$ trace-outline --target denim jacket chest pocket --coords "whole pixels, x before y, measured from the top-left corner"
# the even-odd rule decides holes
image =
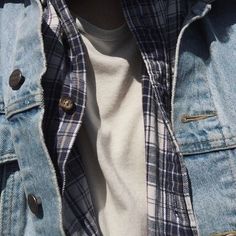
[[[175,83],[172,104],[172,122],[176,138],[180,146],[180,149],[183,154],[189,154],[200,153],[229,148],[236,147],[236,108],[235,104],[236,98],[236,68],[235,64],[236,60],[236,18],[233,1],[228,1],[227,5],[220,1],[216,1],[209,12],[203,17],[193,22],[187,27],[186,27],[179,43],[178,74]],[[197,8],[194,13],[199,13]]]

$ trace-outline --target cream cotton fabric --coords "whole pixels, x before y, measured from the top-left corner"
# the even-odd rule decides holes
[[[141,57],[134,40],[126,25],[114,30],[103,30],[93,25],[82,19],[78,19],[77,24],[82,33],[82,37],[87,50],[88,69],[87,88],[87,98],[86,111],[83,124],[79,132],[78,143],[85,168],[100,229],[104,236],[119,236],[123,235],[136,236],[147,236],[147,211],[146,188],[146,175],[144,129],[142,103],[141,68],[142,66]]]

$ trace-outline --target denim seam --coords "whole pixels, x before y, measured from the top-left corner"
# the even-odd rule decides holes
[[[228,234],[232,234],[232,233],[236,234],[236,231],[234,230],[230,231],[228,231],[220,233],[213,233],[209,236],[227,236]]]
[[[12,223],[13,211],[13,197],[10,198],[10,204],[9,202],[10,207],[9,212],[10,210],[10,218],[9,216],[10,222],[8,222],[10,227],[9,228],[10,234],[11,236],[11,231],[13,227],[11,227]],[[15,192],[14,191],[15,179],[14,173],[12,177],[11,188],[11,193]]]
[[[9,232],[11,229],[11,222],[12,212],[11,205],[12,207],[12,202],[13,196],[12,198],[14,180],[12,176],[10,175],[8,179],[5,178],[5,183],[10,183],[10,184],[1,197],[2,204],[1,208],[3,213],[1,214],[2,234],[0,235],[5,235],[5,233],[7,233],[7,235],[11,235],[11,232]],[[4,168],[4,176],[6,176],[6,168]],[[9,221],[10,219],[10,223]],[[6,230],[7,232],[5,232]],[[8,216],[10,217],[7,217]]]
[[[13,158],[13,159],[17,158],[16,154],[14,152],[10,152],[8,153],[4,153],[0,158],[0,162],[3,160],[5,160]]]
[[[36,107],[40,107],[41,106],[41,102],[38,102],[36,101],[30,105],[27,105],[27,106],[20,109],[15,109],[17,110],[12,109],[9,113],[8,111],[6,117],[9,119],[13,116],[24,111],[26,111]]]
[[[234,181],[234,185],[236,188],[236,176],[233,171],[232,166],[233,164],[229,154],[229,152],[226,152],[228,158],[229,166],[230,171],[233,179]]]
[[[232,145],[228,145],[227,147],[215,147],[207,149],[197,149],[191,152],[182,152],[182,155],[185,156],[199,154],[207,153],[217,151],[221,151],[228,150],[234,148],[236,148],[236,144]]]
[[[47,148],[45,142],[42,129],[43,119],[43,115],[45,111],[44,107],[41,107],[42,111],[41,117],[41,121],[39,124],[40,136],[39,138],[41,142],[42,146],[42,148],[47,155],[46,156],[47,161],[52,174],[52,181],[54,185],[56,193],[57,193],[56,199],[58,202],[59,212],[60,216],[59,214],[60,219],[59,220],[61,236],[65,236],[65,233],[63,228],[62,209],[62,201],[59,188],[58,185],[56,174],[56,172],[53,164],[51,159]]]
[[[3,222],[4,218],[4,211],[0,211],[0,235],[3,235],[3,231],[4,227],[2,226],[4,226]],[[4,198],[4,192],[3,194],[1,189],[0,207],[0,209],[3,209],[4,208],[4,204],[5,202],[3,198]],[[4,165],[3,170],[2,176],[3,174],[2,182],[2,186],[4,182],[5,184],[6,182],[6,169]]]
[[[186,143],[179,143],[180,146],[184,145],[197,144],[205,143],[217,141],[221,141],[222,140],[223,141],[228,140],[232,140],[236,138],[236,136],[233,136],[229,138],[225,138],[223,135],[224,138],[218,139],[212,139],[199,142],[194,142],[190,143],[184,142]],[[225,142],[224,144],[227,146],[227,145]]]
[[[174,96],[176,88],[177,77],[178,73],[178,65],[179,61],[180,47],[181,41],[186,30],[191,24],[198,20],[202,19],[211,9],[212,8],[208,5],[206,5],[206,7],[204,11],[201,15],[198,15],[194,17],[184,26],[180,32],[180,33],[177,40],[175,55],[175,59],[174,72],[172,89],[171,106],[171,124],[174,130],[174,100],[175,96]]]
[[[20,102],[32,97],[37,97],[37,96],[42,94],[39,93],[35,93],[31,95],[28,95],[19,99],[18,99],[15,101],[8,104],[8,106],[6,106],[6,108],[11,107],[11,106],[19,103]]]

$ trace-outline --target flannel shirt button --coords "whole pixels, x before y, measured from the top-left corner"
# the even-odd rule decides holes
[[[22,85],[24,83],[25,79],[22,74],[22,72],[18,69],[14,70],[11,74],[9,79],[9,83],[10,87],[14,90],[18,90]]]
[[[28,205],[32,213],[37,216],[38,214],[39,216],[41,205],[41,199],[36,197],[35,195],[31,194],[29,194],[28,197]]]
[[[69,114],[72,114],[75,110],[75,104],[72,100],[71,98],[67,97],[62,97],[59,101],[59,105],[62,109],[65,112]]]

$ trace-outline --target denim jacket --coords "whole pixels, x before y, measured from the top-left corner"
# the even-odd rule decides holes
[[[0,235],[63,235],[61,215],[61,201],[54,168],[46,148],[43,137],[42,128],[42,120],[44,109],[43,96],[40,79],[46,68],[41,31],[41,17],[42,13],[40,1],[10,1],[0,7],[0,28],[1,33],[0,42],[0,66],[1,70],[0,75],[1,79],[0,106],[0,132],[1,136],[0,141],[0,161],[1,165],[0,178],[1,193],[0,210]],[[11,74],[15,69],[20,69],[23,76],[20,89],[12,88],[9,84],[14,84],[14,80],[18,79]],[[36,207],[37,216],[32,212],[26,203],[31,201],[32,208]],[[41,201],[43,206],[39,206]]]
[[[44,110],[43,90],[41,84],[41,78],[46,70],[46,64],[41,29],[42,8],[39,0],[19,0],[17,1],[0,1],[0,191],[0,235],[64,235],[62,223],[62,204],[56,174],[43,137],[42,124]],[[236,23],[235,0],[218,1],[194,0],[191,4],[190,10],[179,36],[176,51],[176,60],[172,94],[172,112],[170,128],[177,146],[181,154],[186,156],[230,149],[236,147],[236,122],[236,108],[234,104],[236,97],[234,80],[236,72],[235,60],[236,56]],[[153,235],[165,236],[174,234],[167,231],[161,235],[156,231]],[[194,235],[178,231],[178,235]],[[236,230],[236,227],[229,230]]]

